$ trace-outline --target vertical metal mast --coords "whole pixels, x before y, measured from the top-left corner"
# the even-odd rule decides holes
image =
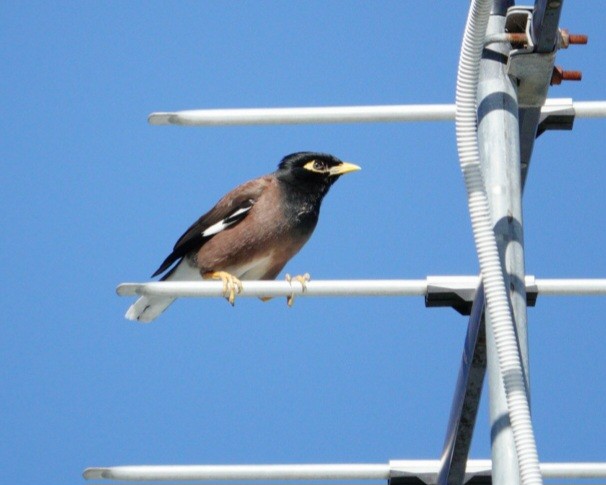
[[[523,244],[522,213],[522,188],[520,164],[520,147],[517,90],[507,73],[507,61],[511,46],[506,43],[495,43],[486,46],[482,57],[478,90],[478,134],[482,168],[495,232],[506,284],[509,290],[513,318],[515,323],[526,386],[528,391],[528,360],[525,276]],[[490,401],[489,408],[490,417],[493,472],[493,484],[498,485],[513,485],[521,483],[515,445],[509,417],[502,375],[499,368],[496,346],[489,314],[486,314],[487,363]],[[487,36],[504,33],[507,9],[514,3],[509,0],[495,0],[488,25]]]

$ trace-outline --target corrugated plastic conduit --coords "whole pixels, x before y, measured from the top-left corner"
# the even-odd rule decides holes
[[[503,275],[496,240],[492,226],[488,199],[481,170],[477,131],[477,112],[476,101],[480,63],[492,1],[488,0],[474,0],[471,5],[465,30],[458,67],[456,94],[456,135],[461,169],[464,176],[472,225],[487,302],[487,310],[493,327],[500,369],[503,376],[506,397],[520,471],[521,481],[524,485],[542,484],[542,480],[530,414],[525,382]]]

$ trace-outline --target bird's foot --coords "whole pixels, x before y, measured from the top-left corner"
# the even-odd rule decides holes
[[[204,279],[220,279],[223,284],[223,295],[233,307],[235,303],[235,299],[237,294],[241,293],[242,289],[242,284],[240,280],[234,276],[229,273],[222,271],[218,271],[214,272],[207,272],[202,275]]]
[[[292,282],[293,280],[297,281],[301,284],[303,293],[307,291],[307,282],[310,281],[310,273],[306,273],[303,275],[299,275],[292,277],[287,273],[285,276],[286,281],[290,283],[292,288]],[[287,298],[287,303],[288,307],[292,307],[294,303],[295,295],[293,291]]]

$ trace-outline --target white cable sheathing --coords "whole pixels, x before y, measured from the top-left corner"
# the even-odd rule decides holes
[[[500,262],[496,239],[493,231],[488,200],[481,171],[477,132],[477,114],[476,99],[481,56],[492,2],[488,0],[473,0],[466,25],[459,62],[456,92],[456,133],[460,164],[467,190],[470,215],[487,302],[487,309],[493,329],[499,364],[503,379],[520,472],[521,481],[524,485],[543,484],[532,426],[523,372],[510,308]]]

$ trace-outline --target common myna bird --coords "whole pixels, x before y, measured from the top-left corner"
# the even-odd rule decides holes
[[[341,175],[361,169],[356,165],[344,162],[329,154],[309,152],[299,152],[284,157],[275,172],[249,181],[237,187],[226,195],[208,212],[202,216],[179,238],[172,251],[152,276],[152,278],[166,272],[161,281],[188,281],[204,279],[219,279],[223,280],[225,296],[233,306],[236,293],[242,288],[239,280],[274,280],[285,265],[302,247],[310,237],[317,223],[322,200],[332,185]],[[148,322],[160,315],[176,298],[157,296],[142,296],[130,307],[125,315],[127,319]]]

